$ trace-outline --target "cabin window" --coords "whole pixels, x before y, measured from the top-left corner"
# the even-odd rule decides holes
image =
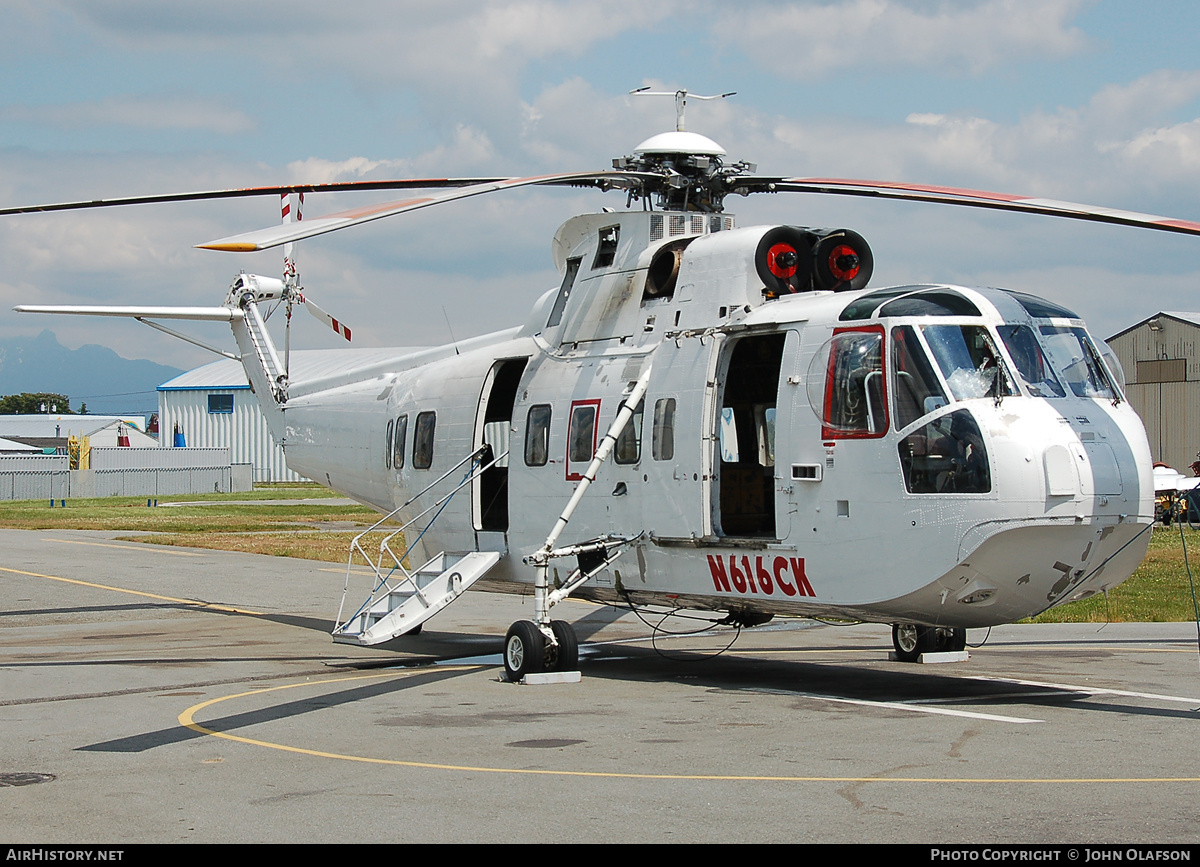
[[[233,411],[233,394],[212,394],[208,396],[208,412],[214,414],[231,414]]]
[[[384,455],[385,453],[385,465],[389,470],[392,465],[392,453],[393,435],[394,421],[389,419],[386,429],[385,446]]]
[[[434,436],[436,421],[436,413],[432,411],[417,413],[412,462],[415,469],[428,469],[432,465],[434,449]]]
[[[569,430],[568,461],[573,462],[590,461],[594,455],[596,440],[596,421],[597,405],[589,403],[572,406]]]
[[[628,465],[637,463],[640,459],[640,446],[643,422],[644,406],[644,401],[640,401],[633,414],[617,438],[614,450],[614,461],[618,464]]]
[[[613,264],[617,250],[619,238],[620,225],[615,225],[600,229],[598,235],[598,243],[597,252],[592,267],[593,269],[606,268]]]
[[[550,425],[552,413],[550,405],[535,405],[529,409],[527,417],[524,458],[526,466],[543,466],[548,462]]]
[[[403,470],[405,459],[406,437],[408,421],[408,414],[403,414],[397,418],[395,425],[395,433],[393,453],[393,463],[396,470]]]
[[[921,417],[949,403],[927,356],[912,325],[892,328],[892,385],[896,428],[904,428]]]
[[[655,405],[652,433],[652,456],[654,460],[672,460],[674,456],[674,421],[676,406],[676,398],[665,398],[657,401]]]
[[[883,328],[873,327],[839,331],[831,340],[826,372],[822,437],[881,437],[887,432],[888,417],[883,369]]]
[[[1030,394],[1035,397],[1065,397],[1065,391],[1051,370],[1032,328],[1026,325],[1002,325],[997,330],[1021,378]]]
[[[977,423],[969,411],[962,409],[939,417],[916,430],[899,443],[899,456],[906,487],[908,493],[987,493],[991,490],[989,461],[980,430]]]
[[[986,397],[1000,397],[1013,394],[1011,378],[987,329],[980,325],[928,325],[922,327],[922,332],[954,398],[961,400]]]
[[[1104,363],[1083,328],[1043,325],[1040,330],[1047,347],[1047,352],[1054,367],[1060,372],[1075,395],[1080,397],[1118,399],[1118,395],[1108,377]]]

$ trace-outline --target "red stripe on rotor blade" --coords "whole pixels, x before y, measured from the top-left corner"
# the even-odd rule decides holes
[[[969,189],[895,182],[830,178],[792,178],[785,181],[792,183],[804,183],[862,187],[866,188],[875,187],[883,189],[910,190],[908,191],[935,193],[974,198],[1012,202],[1020,202],[1030,197]]]
[[[1188,221],[1172,219],[1165,219],[1156,221],[1156,225],[1168,226],[1185,230],[1196,233],[1200,233],[1200,223]]]

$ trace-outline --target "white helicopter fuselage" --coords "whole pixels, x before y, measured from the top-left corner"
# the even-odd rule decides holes
[[[500,551],[500,561],[477,587],[530,590],[535,571],[524,563],[543,543],[635,383],[649,371],[644,400],[572,516],[562,540],[625,539],[626,554],[573,592],[583,598],[731,611],[745,616],[794,613],[967,628],[1009,622],[1114,586],[1129,576],[1144,556],[1154,515],[1151,459],[1144,429],[1078,318],[1066,310],[1000,290],[929,286],[766,297],[755,259],[772,227],[736,229],[729,215],[635,211],[577,216],[559,229],[553,249],[564,283],[540,298],[523,327],[413,354],[318,383],[294,383],[281,406],[270,401],[268,381],[243,346],[248,372],[292,469],[387,513],[399,508],[485,443],[501,460],[447,502],[414,551]],[[440,495],[435,487],[404,510],[415,515]],[[551,581],[560,583],[569,567],[550,565]]]

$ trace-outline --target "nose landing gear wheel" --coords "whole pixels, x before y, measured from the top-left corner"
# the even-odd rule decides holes
[[[516,621],[507,632],[504,647],[504,664],[508,680],[515,683],[520,681],[526,674],[542,671],[544,667],[546,644],[544,636],[535,624],[529,621]]]

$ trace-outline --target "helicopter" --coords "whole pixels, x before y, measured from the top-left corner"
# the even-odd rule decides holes
[[[223,321],[233,330],[239,359],[290,469],[380,511],[378,551],[353,542],[346,582],[356,553],[372,568],[366,601],[339,611],[332,637],[339,642],[374,646],[411,633],[470,588],[534,594],[534,616],[509,627],[502,656],[509,680],[578,670],[579,648],[573,627],[550,613],[568,595],[597,602],[724,613],[721,624],[747,628],[780,616],[833,617],[890,624],[897,658],[911,663],[927,653],[964,650],[969,629],[1010,622],[1113,588],[1132,574],[1147,550],[1155,509],[1151,453],[1141,421],[1123,396],[1123,375],[1115,356],[1073,310],[1024,292],[937,283],[871,288],[874,259],[868,241],[852,229],[783,225],[740,227],[724,205],[730,195],[798,192],[919,201],[1056,216],[1200,235],[1200,223],[1052,200],[918,184],[827,178],[765,177],[683,123],[687,99],[716,99],[676,91],[676,129],[653,136],[603,170],[514,178],[445,178],[261,187],[0,209],[2,214],[278,194],[283,222],[197,246],[238,253],[284,246],[282,278],[239,273],[219,307],[17,306],[16,311],[134,317],[183,339],[162,320]],[[328,350],[292,354],[289,323],[298,304],[349,340],[350,328],[312,302],[294,264],[293,243],[381,218],[525,186],[580,187],[625,195],[625,207],[571,217],[556,231],[551,248],[561,281],[544,292],[520,325],[464,341],[355,362]],[[306,220],[299,211],[306,192],[417,189],[412,197]],[[288,322],[281,352],[268,331],[263,311],[283,304]]]

